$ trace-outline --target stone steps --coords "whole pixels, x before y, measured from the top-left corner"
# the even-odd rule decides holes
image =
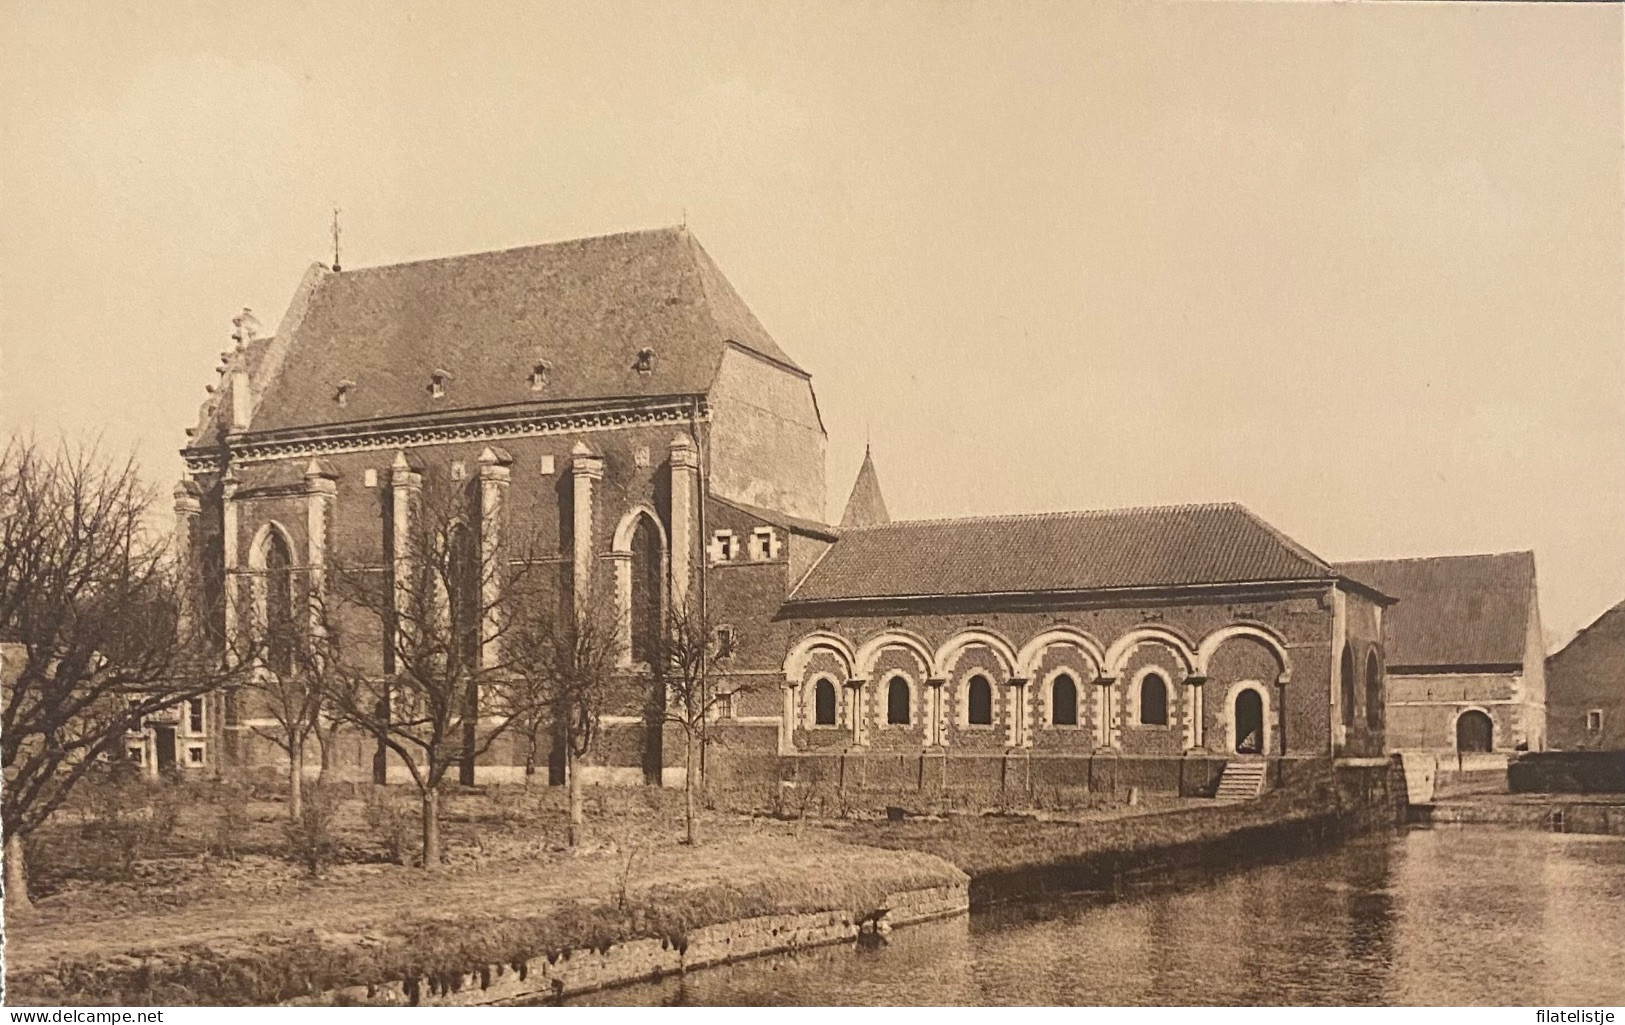
[[[1215,796],[1216,800],[1246,800],[1255,799],[1261,794],[1265,780],[1266,764],[1263,760],[1233,760],[1227,762]]]

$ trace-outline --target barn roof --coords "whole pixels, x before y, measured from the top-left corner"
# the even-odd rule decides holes
[[[249,428],[253,432],[327,426],[379,418],[579,400],[702,394],[708,391],[727,345],[734,344],[797,373],[803,373],[769,336],[691,234],[684,228],[667,228],[339,272],[320,268],[287,337],[278,339],[286,352],[255,390],[260,395]],[[431,396],[431,374],[442,375],[444,395]],[[533,390],[532,374],[539,366],[545,369],[545,384]],[[653,357],[648,371],[639,370],[640,353],[647,348]],[[341,381],[350,384],[343,405],[334,399]]]
[[[1400,599],[1385,615],[1384,629],[1387,663],[1395,667],[1427,667],[1523,664],[1528,627],[1536,597],[1535,563],[1532,551],[1493,554],[1364,561],[1338,564],[1341,572]]]
[[[1215,504],[901,522],[860,528],[842,528],[841,537],[793,593],[790,602],[948,595],[977,595],[1338,579],[1332,567],[1238,504]]]
[[[1560,649],[1546,659],[1549,677],[1554,669],[1561,670],[1588,648],[1595,645],[1614,650],[1616,660],[1625,667],[1625,602],[1621,602],[1602,613],[1598,618],[1583,628]]]

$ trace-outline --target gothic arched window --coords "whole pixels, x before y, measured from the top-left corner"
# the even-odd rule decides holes
[[[1342,651],[1340,663],[1340,688],[1341,722],[1346,727],[1353,727],[1355,720],[1356,705],[1355,668],[1352,653],[1346,642]]]
[[[266,666],[278,674],[288,674],[292,669],[295,621],[293,611],[293,577],[291,552],[281,532],[273,527],[267,534],[263,552],[265,599]]]
[[[816,682],[814,694],[815,713],[814,720],[816,726],[836,726],[836,692],[834,683],[830,680],[821,678]]]
[[[460,522],[451,525],[447,532],[446,588],[448,597],[452,638],[451,652],[456,669],[475,668],[479,659],[480,624],[480,578],[479,555],[472,531]]]
[[[992,725],[992,696],[991,685],[985,677],[978,675],[970,679],[968,688],[967,717],[969,725]]]
[[[1166,726],[1168,722],[1168,691],[1165,679],[1159,673],[1150,673],[1142,679],[1139,692],[1139,722],[1143,725],[1157,725]]]
[[[894,676],[889,680],[887,703],[887,723],[891,725],[908,725],[910,721],[910,690],[907,682],[902,676]]]
[[[1382,727],[1384,710],[1381,683],[1381,672],[1379,660],[1374,648],[1368,655],[1366,666],[1365,691],[1366,697],[1366,720],[1369,729],[1376,730]]]
[[[629,616],[630,654],[633,662],[653,665],[659,659],[661,608],[662,542],[658,529],[647,515],[639,516],[631,541],[631,588]]]
[[[1062,674],[1052,681],[1051,704],[1051,720],[1053,725],[1065,725],[1074,726],[1078,724],[1077,692],[1076,684],[1070,675]]]

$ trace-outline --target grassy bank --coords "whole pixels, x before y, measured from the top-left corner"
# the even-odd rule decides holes
[[[8,997],[12,1003],[153,1004],[261,1004],[281,1002],[347,985],[424,987],[425,992],[498,973],[532,958],[654,937],[682,948],[686,933],[696,927],[767,914],[835,910],[866,911],[883,905],[887,893],[964,881],[962,875],[938,858],[853,846],[831,838],[764,829],[760,832],[731,835],[693,849],[673,844],[628,852],[604,849],[529,863],[486,864],[475,870],[425,872],[389,865],[370,880],[314,881],[301,892],[266,898],[240,894],[134,920],[104,921],[93,929],[42,904],[41,921],[8,929]]]

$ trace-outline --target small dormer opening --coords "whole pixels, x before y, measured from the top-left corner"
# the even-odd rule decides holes
[[[638,373],[645,375],[652,374],[654,367],[654,352],[652,348],[645,347],[639,350],[634,368]]]
[[[778,541],[775,533],[771,527],[758,527],[751,532],[749,557],[754,561],[769,561],[775,559],[778,554]]]
[[[539,392],[546,388],[552,367],[551,363],[545,360],[541,360],[534,363],[529,379],[530,390]]]
[[[443,369],[432,370],[428,391],[431,398],[439,399],[445,397],[447,384],[451,375]]]
[[[349,399],[355,388],[355,382],[348,380],[343,380],[336,385],[334,395],[334,402],[340,407],[346,407]]]
[[[732,562],[737,553],[737,542],[734,533],[730,530],[716,530],[712,536],[709,547],[712,561],[717,562]]]

